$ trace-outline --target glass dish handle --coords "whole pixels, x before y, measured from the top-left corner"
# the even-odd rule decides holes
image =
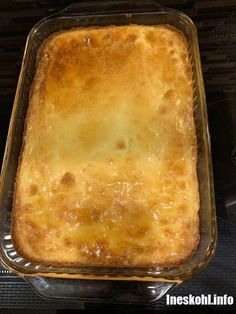
[[[176,285],[176,283],[170,282],[145,282],[125,281],[95,280],[64,279],[59,278],[39,277],[34,277],[26,276],[24,278],[36,291],[42,297],[49,299],[58,299],[67,301],[82,302],[96,302],[136,304],[143,304],[157,301],[167,293],[172,288]]]
[[[118,1],[88,1],[81,3],[75,3],[70,5],[60,12],[59,15],[77,15],[92,14],[96,15],[97,14],[120,13],[132,13],[136,12],[161,11],[162,6],[158,4],[155,0],[144,0],[138,1],[130,0],[120,0]]]

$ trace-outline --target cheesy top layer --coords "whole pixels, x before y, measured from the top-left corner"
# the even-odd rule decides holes
[[[19,163],[14,200],[12,235],[17,250],[27,259],[45,264],[60,264],[134,266],[169,266],[180,264],[192,255],[197,246],[199,236],[198,217],[199,201],[196,168],[196,145],[193,115],[193,96],[191,70],[186,41],[183,35],[175,29],[168,26],[144,26],[132,25],[116,27],[73,29],[54,34],[43,45],[40,49],[36,74],[31,90],[23,148]]]

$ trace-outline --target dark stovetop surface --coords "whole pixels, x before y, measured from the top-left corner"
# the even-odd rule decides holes
[[[185,295],[190,293],[194,295],[208,294],[229,295],[236,297],[236,104],[236,0],[215,1],[171,0],[156,1],[166,6],[182,10],[193,19],[198,29],[200,50],[206,91],[213,160],[214,176],[218,222],[218,244],[216,254],[209,266],[198,276],[171,291],[171,295]],[[10,116],[25,43],[27,35],[34,24],[42,18],[58,11],[75,1],[19,0],[0,0],[0,7],[0,144],[0,163],[2,159]],[[85,305],[57,302],[50,302],[42,299],[33,292],[26,282],[20,278],[0,268],[0,308],[11,308],[15,307],[34,308],[83,308]],[[166,309],[164,297],[157,305],[148,308]],[[94,308],[93,304],[85,307]],[[103,305],[96,305],[97,310]],[[236,304],[230,309],[236,309]]]

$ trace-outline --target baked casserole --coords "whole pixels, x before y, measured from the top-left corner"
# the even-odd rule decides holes
[[[55,33],[46,40],[39,49],[36,73],[31,89],[22,150],[19,161],[14,194],[12,233],[14,245],[21,256],[41,264],[66,265],[139,266],[159,266],[168,267],[181,264],[192,256],[199,242],[199,197],[196,167],[197,153],[195,130],[193,115],[193,92],[191,68],[186,40],[183,34],[174,28],[167,25],[151,26],[131,25],[94,28],[77,28]]]

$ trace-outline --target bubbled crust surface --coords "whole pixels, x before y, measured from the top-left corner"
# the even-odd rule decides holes
[[[199,200],[196,167],[196,143],[193,116],[193,95],[191,73],[186,40],[180,32],[168,26],[132,26],[74,29],[57,33],[49,37],[40,49],[36,74],[31,89],[22,153],[20,158],[15,186],[12,231],[14,245],[22,257],[43,264],[58,264],[140,266],[171,266],[181,264],[193,254],[199,242]]]

